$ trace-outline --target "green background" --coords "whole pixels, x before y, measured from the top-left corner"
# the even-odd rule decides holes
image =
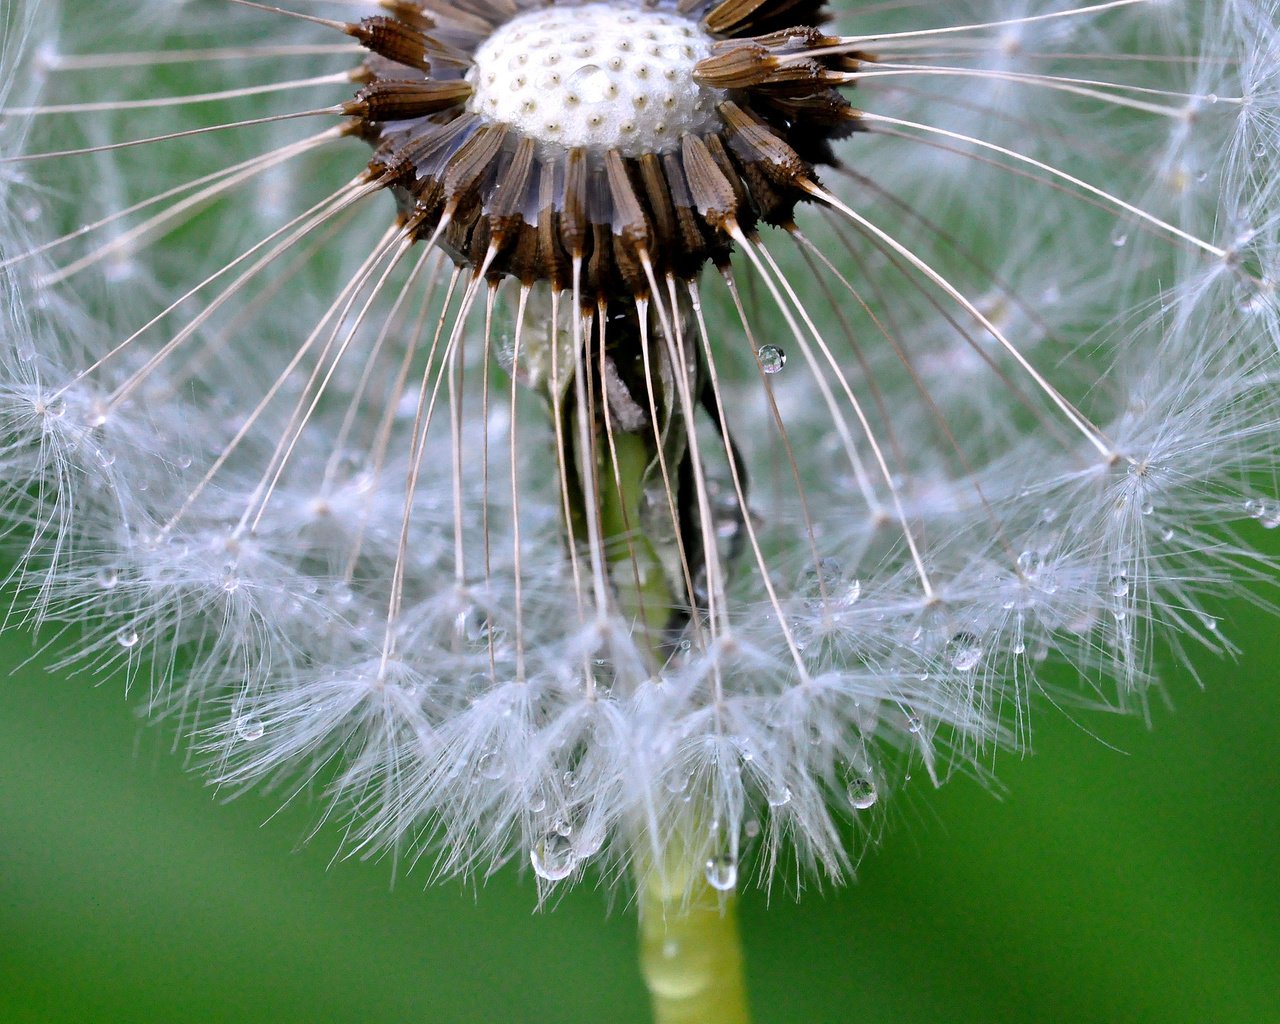
[[[1203,690],[1183,670],[1166,673],[1173,710],[1157,706],[1150,730],[1137,718],[1089,714],[1075,722],[1043,705],[1036,720],[1034,757],[998,759],[999,795],[963,777],[936,791],[918,781],[892,806],[884,839],[864,859],[855,885],[835,891],[746,896],[743,916],[752,995],[759,1022],[819,1022],[1261,1024],[1280,1020],[1280,770],[1276,764],[1280,646],[1274,617],[1240,602],[1227,607],[1223,628],[1247,650],[1236,664],[1202,660]],[[334,826],[303,844],[318,808],[301,804],[276,815],[275,799],[249,796],[227,804],[183,768],[164,729],[141,726],[128,709],[119,680],[48,674],[36,661],[0,684],[0,1023],[335,1022],[640,1022],[648,1019],[628,907],[585,885],[548,911],[535,912],[533,880],[511,869],[478,889],[454,883],[424,890],[423,872],[393,877],[388,862],[330,862],[341,837]],[[0,664],[12,665],[31,653],[29,640],[13,634],[0,639]]]

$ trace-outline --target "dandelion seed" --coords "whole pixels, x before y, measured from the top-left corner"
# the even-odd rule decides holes
[[[1213,605],[1267,565],[1232,524],[1275,525],[1280,344],[1276,8],[1260,1],[975,4],[974,11],[871,5],[704,0],[331,4],[288,11],[230,0],[224,8],[146,3],[118,32],[48,2],[14,4],[0,55],[5,325],[0,351],[0,507],[29,621],[81,624],[87,664],[155,665],[152,711],[179,722],[222,785],[309,778],[327,764],[354,850],[410,850],[444,876],[528,862],[542,891],[590,874],[636,875],[649,916],[707,905],[726,915],[742,878],[771,882],[785,855],[808,872],[843,878],[856,860],[841,823],[885,802],[913,763],[935,780],[1026,734],[1026,697],[1050,657],[1114,681],[1117,705],[1141,699],[1156,636],[1219,647]],[[655,995],[680,988],[658,954],[645,963]]]

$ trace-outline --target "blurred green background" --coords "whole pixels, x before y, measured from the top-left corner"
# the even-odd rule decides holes
[[[1280,707],[1277,620],[1238,601],[1222,625],[1247,651],[1235,664],[1202,660],[1203,692],[1184,671],[1167,674],[1174,711],[1157,706],[1150,731],[1138,719],[1086,714],[1078,724],[1041,705],[1032,758],[1003,757],[996,765],[1002,795],[961,778],[934,792],[927,782],[894,803],[884,841],[864,858],[856,884],[843,890],[745,897],[744,927],[757,1022],[1177,1024],[1264,1024],[1280,1020],[1280,775],[1275,756]],[[632,914],[608,894],[585,886],[538,914],[532,879],[511,869],[478,890],[455,883],[425,890],[422,871],[393,879],[389,863],[330,862],[341,835],[331,826],[304,845],[317,808],[294,805],[268,822],[276,801],[250,796],[226,805],[171,753],[168,733],[138,724],[121,694],[120,681],[50,675],[35,663],[0,683],[0,1021],[4,1024],[427,1022],[643,1022],[648,1009],[635,964]],[[0,638],[0,664],[11,667],[32,652],[25,637]]]

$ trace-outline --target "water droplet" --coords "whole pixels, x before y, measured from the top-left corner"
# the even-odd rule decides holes
[[[859,776],[849,780],[846,786],[846,792],[851,805],[858,810],[866,810],[875,805],[878,799],[878,794],[874,784],[871,779]]]
[[[730,891],[735,888],[737,880],[737,864],[733,857],[726,854],[721,854],[708,859],[705,866],[705,875],[708,883],[712,888],[722,892]]]
[[[841,599],[841,604],[846,607],[850,607],[858,601],[862,594],[862,584],[860,579],[854,578],[845,589]]]
[[[1038,575],[1043,567],[1043,556],[1038,550],[1025,550],[1017,556],[1016,563],[1018,571],[1023,575],[1030,578]]]
[[[572,835],[574,828],[572,821],[568,818],[564,817],[559,817],[553,823],[552,830],[557,834],[564,837]]]
[[[496,751],[490,751],[481,756],[477,763],[476,768],[477,775],[484,779],[494,781],[502,779],[506,773],[506,766],[502,757]]]
[[[920,717],[913,715],[909,715],[906,720],[908,731],[914,734],[920,733],[923,727],[923,723]]]
[[[759,835],[761,828],[760,823],[754,819],[747,822],[744,827],[744,833],[748,838],[753,839]]]
[[[547,881],[559,881],[569,876],[575,869],[578,858],[572,841],[568,836],[554,830],[530,849],[530,860],[535,873],[541,878]]]
[[[118,586],[120,579],[118,571],[112,567],[102,567],[95,573],[95,579],[99,587],[104,590],[111,590]]]
[[[817,610],[827,601],[846,600],[843,568],[840,562],[831,558],[822,558],[816,567],[810,569],[803,573],[800,580],[799,587],[806,601]],[[860,582],[857,588],[860,595]]]
[[[984,649],[979,639],[970,633],[959,633],[951,638],[948,644],[948,657],[953,667],[960,671],[972,671],[980,662],[984,653]]]
[[[544,810],[547,805],[547,800],[545,794],[540,791],[536,791],[530,797],[528,803],[529,810],[534,813],[538,813]]]
[[[1144,500],[1140,506],[1140,511],[1143,516],[1150,516],[1155,510],[1154,503],[1149,500]]]
[[[131,626],[125,626],[118,630],[115,637],[120,646],[128,649],[137,646],[140,640],[140,634]]]
[[[42,405],[41,412],[48,417],[56,419],[63,417],[66,413],[67,408],[65,400],[61,398],[54,398]]]
[[[777,374],[785,367],[787,360],[785,352],[781,349],[772,345],[765,345],[760,348],[757,354],[762,370],[767,374]]]
[[[235,725],[236,732],[239,738],[247,742],[253,742],[262,738],[265,732],[265,728],[261,720],[255,716],[249,715],[237,719]]]
[[[564,772],[562,776],[562,782],[565,789],[572,790],[577,787],[579,780],[577,774],[572,768]]]
[[[1127,244],[1129,236],[1126,230],[1118,229],[1111,234],[1111,244],[1117,248],[1122,248]]]
[[[783,786],[770,792],[766,798],[768,805],[772,808],[780,808],[788,804],[792,798],[792,793],[789,787]]]
[[[1116,597],[1127,597],[1130,591],[1130,583],[1128,577],[1123,574],[1117,574],[1111,578],[1109,585],[1111,594]]]

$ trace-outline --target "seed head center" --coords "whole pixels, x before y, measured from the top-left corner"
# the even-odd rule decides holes
[[[717,106],[725,98],[722,91],[702,86],[693,79],[694,66],[710,53],[712,39],[698,23],[674,13],[641,8],[625,2],[558,5],[517,16],[495,31],[477,50],[468,78],[474,89],[467,109],[552,147],[584,147],[599,152],[612,149],[629,158],[674,149],[685,133],[708,133],[718,126]]]

